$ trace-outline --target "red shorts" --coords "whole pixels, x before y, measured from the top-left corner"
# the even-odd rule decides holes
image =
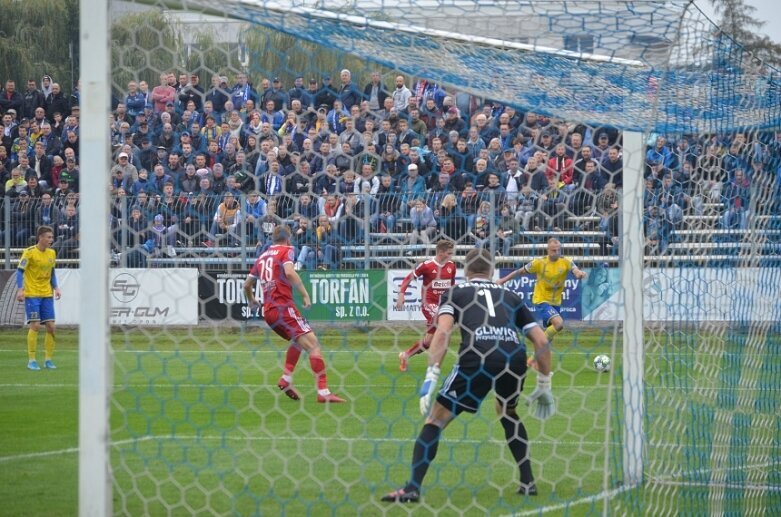
[[[436,324],[439,306],[436,304],[426,303],[421,304],[421,310],[426,320],[427,324],[427,334],[434,334],[436,330]]]
[[[282,307],[273,306],[271,307],[264,307],[264,319],[274,332],[286,340],[294,340],[303,335],[312,331],[310,326],[307,321],[294,306]]]

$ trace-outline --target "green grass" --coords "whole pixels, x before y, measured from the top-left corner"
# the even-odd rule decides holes
[[[132,515],[242,514],[301,515],[405,514],[410,509],[392,509],[378,502],[378,496],[401,485],[407,479],[412,446],[422,421],[416,391],[425,366],[422,355],[411,360],[409,373],[398,373],[397,352],[417,338],[415,332],[380,329],[366,333],[354,330],[321,332],[332,391],[348,398],[349,404],[326,406],[315,403],[314,381],[304,354],[294,380],[304,399],[296,404],[276,390],[285,344],[265,331],[198,330],[115,332],[112,336],[115,362],[111,425],[114,513]],[[612,349],[612,331],[587,330],[557,337],[554,386],[560,412],[544,425],[522,411],[533,444],[531,454],[542,495],[530,500],[515,495],[518,476],[489,399],[477,415],[461,415],[445,432],[437,458],[426,479],[424,503],[410,511],[420,515],[457,513],[503,515],[548,508],[553,515],[601,515],[604,501],[587,499],[617,487],[612,474],[620,470],[616,411],[607,408],[611,375],[594,373],[589,360],[597,353],[608,353],[617,367],[621,362],[620,352]],[[77,334],[72,331],[59,332],[56,371],[29,372],[25,369],[24,332],[0,333],[0,502],[0,515],[75,515],[77,506]],[[706,357],[688,357],[685,347],[658,344],[646,357],[649,391],[660,404],[648,407],[648,475],[655,479],[672,473],[679,464],[686,480],[686,466],[700,465],[696,447],[680,447],[688,430],[699,427],[717,446],[723,438],[735,443],[749,465],[761,454],[772,457],[773,451],[756,445],[781,441],[773,404],[752,416],[772,428],[748,437],[740,450],[740,432],[721,437],[716,423],[703,428],[708,398],[695,388],[714,382],[708,365],[718,365],[727,354],[716,343]],[[660,490],[648,484],[644,489],[613,494],[607,498],[611,512],[630,513],[649,507],[707,513],[713,508],[712,490],[666,483]],[[722,511],[781,508],[776,492],[726,489]],[[731,481],[772,485],[764,467],[749,468]],[[757,382],[777,378],[781,361],[774,354]],[[620,384],[614,377],[613,407],[621,397]],[[660,422],[679,422],[680,428],[666,429]],[[681,416],[694,404],[693,417]],[[680,373],[680,361],[693,363]],[[604,475],[607,460],[611,476]]]

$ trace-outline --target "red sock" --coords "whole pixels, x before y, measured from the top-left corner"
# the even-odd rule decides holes
[[[321,356],[312,356],[310,355],[309,359],[311,367],[314,373],[317,380],[317,386],[318,390],[323,390],[328,388],[327,383],[326,370],[324,361]]]
[[[284,375],[292,375],[295,368],[302,352],[301,348],[297,344],[293,344],[288,347],[286,354],[284,368]]]
[[[411,357],[418,354],[423,352],[424,350],[428,350],[430,343],[423,340],[419,340],[412,345],[406,352],[407,357]]]

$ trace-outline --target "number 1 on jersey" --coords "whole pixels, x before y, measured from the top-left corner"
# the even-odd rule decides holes
[[[489,316],[494,317],[496,316],[492,295],[490,290],[482,289],[478,291],[478,296],[484,296],[486,300],[486,306]]]

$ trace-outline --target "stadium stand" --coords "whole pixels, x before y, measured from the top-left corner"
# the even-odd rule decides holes
[[[204,91],[196,76],[171,73],[162,78],[176,93],[173,102],[152,104],[148,87],[131,82],[116,104],[111,123],[114,163],[106,179],[112,193],[112,256],[115,264],[130,267],[206,266],[219,268],[246,267],[266,244],[275,224],[288,224],[294,229],[301,268],[404,267],[430,253],[437,238],[455,239],[457,260],[477,245],[493,250],[500,264],[513,265],[543,253],[548,237],[560,238],[564,253],[587,265],[618,262],[619,207],[623,171],[620,132],[524,113],[486,99],[471,98],[467,112],[453,102],[459,93],[422,81],[408,83],[409,99],[395,104],[383,82],[339,91],[317,78],[288,92],[278,81],[258,77],[257,88],[240,76],[232,87],[225,77],[213,77],[212,88]],[[646,260],[659,265],[737,263],[751,251],[759,264],[776,259],[781,251],[781,188],[777,179],[781,157],[781,130],[746,133],[657,136],[647,147],[645,206]],[[32,106],[32,119],[9,107],[2,112],[3,136],[0,152],[0,244],[4,268],[14,268],[37,225],[53,225],[60,266],[78,265],[79,205],[89,200],[79,199],[79,104],[55,103],[41,93],[42,106]]]

